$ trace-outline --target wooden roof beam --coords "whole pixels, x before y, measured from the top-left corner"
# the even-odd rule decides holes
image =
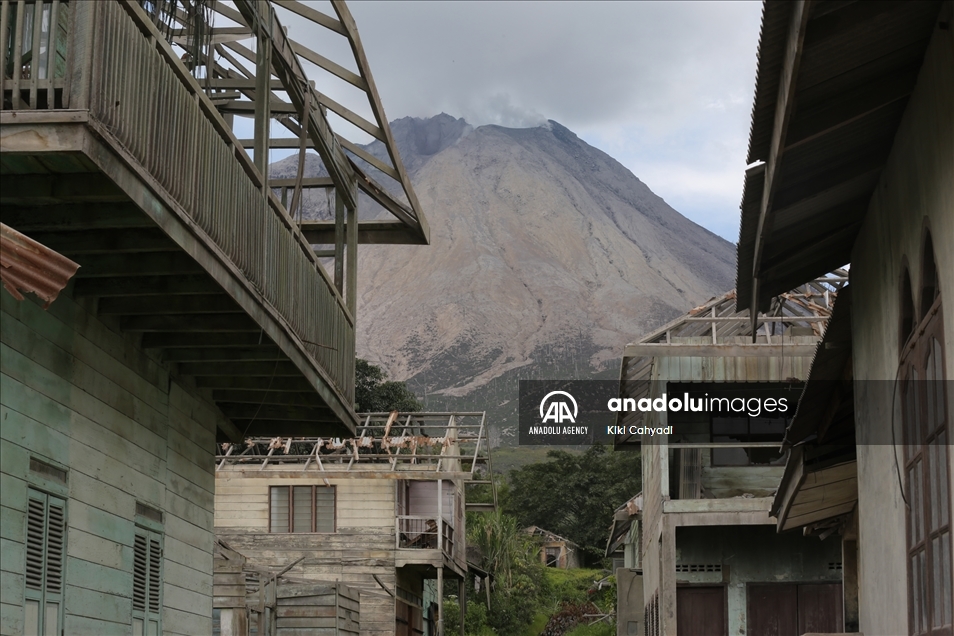
[[[368,92],[368,86],[364,78],[327,58],[297,41],[289,40],[293,50],[297,54],[328,72],[345,81],[363,91]]]
[[[366,221],[358,223],[358,244],[422,244],[422,239],[414,229],[403,223],[391,221]],[[331,221],[302,221],[301,228],[306,240],[315,245],[329,245],[334,244],[335,232],[335,223]]]
[[[331,177],[335,182],[338,193],[350,209],[357,209],[357,197],[354,187],[356,179],[355,171],[345,155],[321,109],[312,107],[305,113],[305,91],[311,90],[300,62],[277,17],[271,4],[258,3],[253,0],[236,0],[236,5],[248,24],[254,29],[261,29],[266,32],[266,40],[272,45],[272,66],[298,113],[303,113],[304,122]],[[268,12],[267,19],[258,15],[259,8],[266,8]]]
[[[917,78],[917,68],[904,67],[872,82],[867,82],[856,88],[840,95],[838,100],[824,100],[816,105],[801,105],[788,133],[786,151],[824,136],[906,98],[913,92]]]
[[[643,356],[674,357],[777,357],[781,356],[792,357],[813,357],[817,345],[783,344],[695,344],[659,343],[657,344],[629,344],[624,349],[624,358]]]
[[[361,75],[367,83],[367,92],[373,114],[386,139],[385,146],[410,204],[415,213],[417,223],[425,242],[429,244],[429,228],[423,215],[418,213],[421,207],[402,162],[380,99],[358,32],[356,24],[347,6],[343,0],[332,0],[332,5],[345,30]]]
[[[342,35],[348,35],[341,22],[296,0],[272,0],[275,4],[308,19],[317,24]]]

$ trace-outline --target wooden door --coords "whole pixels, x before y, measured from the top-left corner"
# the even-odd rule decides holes
[[[705,587],[677,587],[677,636],[727,636],[727,621],[725,588],[721,586],[709,586]]]
[[[752,636],[799,636],[806,633],[840,633],[844,631],[842,588],[841,583],[819,583],[815,584],[754,584],[747,587],[747,635]]]
[[[826,584],[804,584],[798,586],[798,633],[841,633],[844,629],[842,587],[841,583],[830,583]]]
[[[754,584],[747,587],[747,635],[752,636],[799,636],[798,625],[798,586],[793,584]]]

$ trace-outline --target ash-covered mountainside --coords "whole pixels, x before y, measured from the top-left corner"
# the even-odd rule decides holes
[[[519,377],[587,377],[613,369],[625,343],[733,286],[735,246],[680,215],[616,160],[578,138],[574,133],[554,121],[537,128],[473,127],[444,113],[430,119],[404,118],[392,123],[393,133],[431,228],[431,246],[362,246],[359,255],[358,355],[384,366],[393,378],[407,380],[415,391],[431,400],[458,399],[478,391],[482,398],[507,402],[516,393],[500,384]],[[321,194],[306,199],[306,216],[325,216],[326,202]],[[384,151],[376,142],[367,148],[377,155]],[[275,166],[277,175],[294,158]],[[364,201],[367,215],[378,212]],[[493,397],[484,395],[493,384]]]

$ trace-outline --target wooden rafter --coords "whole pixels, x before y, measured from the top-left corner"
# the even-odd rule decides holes
[[[337,19],[295,0],[234,0],[237,10],[222,2],[215,3],[214,10],[230,20],[239,23],[239,27],[223,27],[218,38],[213,34],[216,52],[237,69],[239,75],[217,64],[207,84],[210,90],[223,91],[215,103],[222,112],[250,116],[256,111],[256,75],[241,61],[256,62],[256,52],[237,41],[239,32],[257,33],[260,25],[271,24],[268,39],[272,45],[272,72],[277,79],[270,79],[268,86],[271,92],[268,110],[297,137],[268,139],[268,149],[291,149],[300,147],[299,127],[283,115],[306,121],[305,147],[317,150],[338,190],[345,184],[363,191],[408,228],[403,234],[409,243],[425,244],[429,243],[429,229],[399,154],[379,97],[353,18],[344,2],[333,3]],[[358,71],[353,72],[301,43],[287,38],[274,7],[285,9],[348,39]],[[301,59],[314,64],[334,77],[356,87],[366,95],[373,117],[371,121],[307,83]],[[385,145],[388,162],[374,155],[340,134],[332,133],[323,109],[329,110]],[[408,203],[403,202],[368,175],[362,161],[398,183]],[[314,111],[306,115],[303,110],[305,91],[309,91]],[[350,192],[342,192],[346,207],[351,210],[357,205]],[[243,146],[254,147],[254,140],[242,140]]]

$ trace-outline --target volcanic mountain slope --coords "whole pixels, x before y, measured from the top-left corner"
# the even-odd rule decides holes
[[[363,246],[359,251],[358,355],[383,366],[394,379],[407,380],[412,389],[441,405],[445,397],[455,403],[509,377],[587,377],[612,371],[625,343],[733,286],[735,246],[680,215],[622,165],[554,121],[537,128],[474,127],[444,114],[428,119],[405,118],[392,123],[394,135],[431,228],[431,246]],[[326,201],[306,198],[306,217],[326,216]],[[377,155],[384,150],[377,142],[367,148]],[[280,174],[292,157],[275,166]],[[376,211],[368,205],[363,217]]]

